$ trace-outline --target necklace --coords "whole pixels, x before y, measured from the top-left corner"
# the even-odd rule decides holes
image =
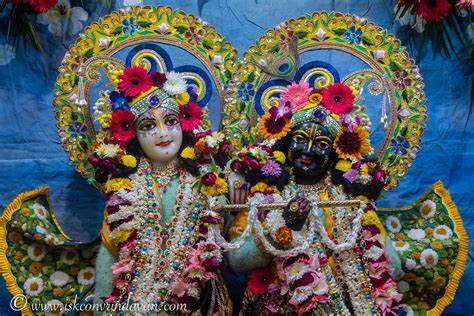
[[[157,167],[153,167],[152,172],[153,177],[155,181],[157,188],[162,188],[164,194],[172,181],[178,178],[179,174],[179,163],[176,161],[171,162],[171,163],[164,166]]]
[[[150,295],[156,302],[163,302],[169,299],[170,295],[169,286],[172,281],[177,279],[186,267],[190,251],[196,239],[199,225],[199,219],[203,203],[192,187],[193,178],[182,169],[178,169],[176,164],[172,169],[169,165],[165,170],[160,170],[160,174],[155,176],[160,180],[165,179],[169,183],[173,177],[179,177],[178,187],[173,215],[168,228],[160,224],[162,192],[155,189],[159,187],[164,189],[165,184],[154,179],[151,166],[147,160],[140,162],[139,172],[145,181],[144,201],[146,206],[140,210],[137,234],[138,243],[133,260],[137,263],[134,267],[134,276],[130,292],[132,300],[142,302],[150,301]],[[161,233],[166,230],[166,234]]]

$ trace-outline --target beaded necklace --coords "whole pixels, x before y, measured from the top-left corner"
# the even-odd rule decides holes
[[[177,279],[186,266],[187,261],[191,247],[194,243],[198,232],[200,212],[202,211],[202,197],[193,190],[192,185],[194,180],[192,176],[176,166],[167,168],[160,173],[153,175],[152,168],[147,160],[141,160],[139,167],[138,176],[146,178],[146,190],[143,199],[147,203],[138,209],[137,231],[137,242],[133,254],[134,267],[129,297],[132,301],[144,303],[149,302],[159,303],[167,301],[170,296],[169,286],[172,281]],[[163,196],[158,193],[158,188],[167,189],[174,178],[179,179],[173,216],[169,225],[166,241],[161,234],[164,229],[160,222],[161,201]],[[124,289],[126,294],[127,285]],[[121,294],[121,298],[125,297]]]

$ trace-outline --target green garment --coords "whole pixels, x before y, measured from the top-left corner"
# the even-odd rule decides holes
[[[94,303],[99,304],[103,303],[101,298],[109,296],[112,290],[112,277],[111,266],[118,261],[118,257],[113,255],[102,243],[96,260],[96,275],[94,295]],[[171,184],[163,194],[161,209],[165,211],[161,215],[160,223],[162,226],[166,223],[170,223],[171,219],[174,214],[174,208],[179,180],[177,179],[172,179]],[[100,313],[95,312],[94,315],[100,315]],[[159,188],[160,192],[162,192],[162,188]]]

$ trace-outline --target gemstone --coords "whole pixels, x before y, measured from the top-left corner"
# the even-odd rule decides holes
[[[149,102],[152,107],[156,107],[160,102],[160,100],[158,96],[155,95],[153,96],[149,99]]]
[[[167,290],[166,288],[162,288],[161,287],[160,292],[162,295],[166,295],[168,291]]]

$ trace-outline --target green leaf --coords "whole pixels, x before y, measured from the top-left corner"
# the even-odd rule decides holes
[[[213,44],[212,40],[207,37],[203,39],[203,47],[205,47],[207,49],[213,49]]]
[[[364,35],[361,36],[361,38],[364,43],[365,44],[369,46],[374,45],[374,43],[370,37],[364,34]]]
[[[226,78],[230,79],[232,76],[232,72],[228,69],[227,68],[224,72]]]
[[[250,72],[245,81],[250,83],[254,81],[255,80],[255,76],[254,72]]]
[[[342,35],[348,30],[345,28],[338,28],[331,30],[338,35]]]
[[[308,32],[307,31],[303,31],[299,30],[300,31],[296,31],[295,34],[299,39],[301,39],[307,36]]]
[[[390,61],[390,69],[393,71],[400,71],[402,68],[400,64],[398,62],[394,61]]]
[[[147,28],[151,26],[152,23],[147,21],[138,21],[138,25],[143,28]]]
[[[176,26],[176,29],[179,34],[181,34],[185,33],[188,29],[188,27],[183,25],[179,25],[181,26]]]
[[[87,50],[84,54],[84,58],[87,59],[91,58],[93,55],[93,48],[91,48]]]
[[[112,29],[111,35],[115,35],[116,36],[122,33],[122,26],[117,26],[113,31]]]

